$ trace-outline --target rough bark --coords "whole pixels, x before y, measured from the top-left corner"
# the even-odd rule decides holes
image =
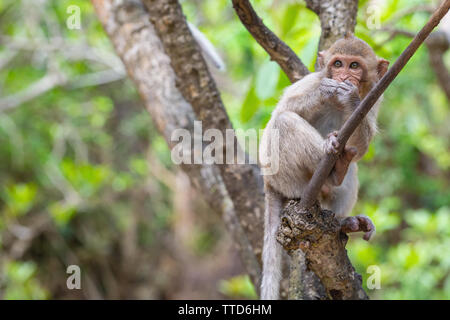
[[[271,30],[267,28],[258,16],[248,0],[232,0],[233,6],[240,20],[254,38],[265,50],[270,56],[271,60],[276,61],[291,81],[294,82],[309,74],[309,70],[307,68],[289,46],[288,46],[274,34]]]
[[[358,7],[358,0],[330,0],[326,1],[318,0],[305,0],[307,7],[316,13],[319,17],[322,31],[319,43],[319,50],[324,50],[328,48],[337,40],[348,32],[354,32]]]
[[[171,149],[178,143],[171,141],[172,132],[177,129],[183,128],[193,132],[194,121],[198,119],[190,103],[186,101],[176,86],[176,76],[170,64],[170,59],[164,51],[163,45],[149,19],[149,14],[139,1],[111,0],[92,0],[98,16],[111,40],[117,53],[122,60],[127,70],[129,76],[135,84],[155,125],[167,142]],[[263,199],[262,188],[259,184],[258,168],[246,166],[244,173],[233,171],[219,170],[217,166],[204,164],[192,165],[183,164],[182,168],[189,176],[194,185],[200,190],[213,209],[222,214],[227,228],[231,232],[240,251],[242,260],[253,282],[258,290],[261,269],[260,262],[260,256],[262,248],[262,233]],[[225,184],[222,173],[227,176],[232,175],[236,182],[233,188],[229,189]],[[221,128],[231,127],[228,122],[226,115],[219,116]],[[208,106],[202,119],[209,119],[211,110]],[[254,188],[247,189],[250,183]]]
[[[327,296],[334,300],[346,300],[350,299],[359,300],[368,298],[362,287],[362,277],[356,273],[347,255],[345,247],[348,237],[340,231],[340,224],[331,211],[321,210],[318,204],[308,209],[303,208],[298,201],[291,200],[284,209],[278,240],[286,250],[291,251],[293,259],[301,260],[299,248],[303,251],[308,269],[313,271],[320,279],[326,290]],[[304,299],[305,283],[299,280],[303,273],[299,270],[302,264],[292,262],[291,272],[290,299]]]

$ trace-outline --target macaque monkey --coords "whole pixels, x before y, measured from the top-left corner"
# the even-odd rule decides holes
[[[334,43],[329,49],[318,53],[319,71],[309,74],[286,89],[271,117],[261,139],[259,154],[261,159],[271,159],[271,152],[278,152],[278,171],[272,174],[264,175],[265,195],[265,223],[263,257],[263,273],[261,291],[261,299],[278,299],[281,276],[282,246],[276,241],[276,235],[280,222],[280,216],[284,200],[289,199],[299,199],[322,158],[328,153],[337,153],[339,146],[337,139],[337,132],[374,85],[386,73],[389,62],[378,57],[367,43],[349,34]],[[322,189],[318,199],[322,207],[333,211],[341,221],[342,231],[346,233],[364,231],[364,240],[369,240],[375,228],[369,218],[364,216],[348,217],[357,199],[358,188],[357,167],[356,161],[360,160],[367,151],[370,142],[377,129],[376,120],[381,97],[351,136]],[[278,140],[273,139],[273,130],[277,130]],[[274,143],[278,143],[278,147],[274,148]]]

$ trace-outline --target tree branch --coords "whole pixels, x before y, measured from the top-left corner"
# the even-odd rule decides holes
[[[67,43],[64,39],[60,38],[40,39],[42,38],[19,38],[0,35],[0,43],[5,45],[8,49],[6,55],[0,59],[0,69],[2,69],[6,63],[17,55],[19,51],[36,51],[43,55],[48,56],[50,61],[55,61],[54,54],[63,54],[67,60],[93,60],[111,68],[74,77],[68,77],[58,65],[51,63],[47,74],[24,89],[18,92],[5,97],[0,97],[0,112],[2,112],[13,109],[55,88],[64,86],[71,89],[99,85],[119,80],[125,78],[125,71],[121,62],[115,55],[106,51],[92,48],[86,45],[74,45]]]
[[[386,23],[390,25],[393,25],[400,21],[403,18],[409,15],[419,12],[425,12],[431,14],[435,11],[436,7],[434,5],[426,4],[420,4],[410,7],[409,7],[402,9],[394,14]]]
[[[313,271],[325,288],[327,297],[335,300],[362,299],[368,299],[367,295],[362,288],[361,284],[362,280],[361,276],[357,274],[348,257],[345,247],[348,239],[347,235],[340,232],[340,222],[335,217],[333,212],[321,209],[318,203],[307,209],[303,208],[298,201],[291,200],[283,210],[283,216],[277,239],[295,260],[291,264],[290,289],[289,298],[296,300],[304,299],[304,289],[305,283],[299,280],[303,275],[296,270],[303,264],[297,262],[302,260],[301,250],[304,254],[307,268]]]
[[[98,16],[110,38],[130,77],[134,82],[155,125],[171,149],[179,142],[171,139],[174,129],[186,129],[194,136],[194,121],[198,119],[203,121],[203,130],[213,127],[225,130],[231,126],[222,105],[219,94],[207,71],[200,53],[186,25],[185,19],[176,1],[145,1],[151,10],[147,11],[140,1],[124,0],[92,0]],[[199,164],[182,164],[181,168],[187,173],[193,184],[202,194],[213,210],[222,214],[227,229],[231,233],[240,252],[242,261],[253,283],[258,291],[261,268],[263,205],[264,201],[261,178],[257,167],[248,165],[222,166]],[[149,20],[149,13],[160,21],[154,25],[160,28],[168,28],[166,36],[160,39],[153,24]],[[167,53],[172,53],[171,41],[180,46],[185,57],[179,56],[169,57]],[[173,26],[180,29],[174,31]],[[180,78],[181,72],[185,78]]]
[[[440,86],[446,95],[448,100],[450,100],[450,73],[444,62],[443,56],[450,46],[450,33],[445,31],[444,26],[441,30],[434,31],[425,41],[429,52],[429,56],[430,64],[436,74],[438,82]],[[410,7],[398,12],[386,23],[386,26],[376,31],[382,31],[387,32],[390,34],[387,39],[377,45],[378,48],[384,46],[384,44],[392,40],[398,35],[413,38],[415,34],[409,31],[393,27],[392,26],[404,17],[417,12],[427,12],[431,14],[434,10],[434,6],[430,5],[419,5]]]
[[[0,98],[0,112],[15,108],[20,105],[33,99],[51,90],[56,87],[67,84],[67,78],[59,72],[50,72],[40,79],[35,82],[25,89],[21,91],[6,97]]]
[[[269,55],[273,61],[277,62],[288,77],[291,82],[295,82],[311,72],[306,67],[292,49],[276,36],[271,30],[266,27],[253,8],[248,0],[232,0],[233,6],[240,20],[254,38],[264,49]]]
[[[330,298],[347,299],[353,299],[357,297],[365,298],[361,293],[361,280],[351,272],[349,278],[340,278],[339,275],[344,275],[351,271],[346,263],[340,261],[345,253],[340,247],[343,243],[335,226],[337,219],[333,215],[318,209],[316,199],[323,184],[330,173],[337,159],[337,155],[328,154],[321,161],[317,169],[314,173],[300,201],[287,207],[287,216],[284,217],[278,233],[279,239],[286,249],[293,250],[304,249],[308,265],[319,277],[324,285]],[[426,24],[383,77],[372,89],[345,123],[339,132],[338,139],[341,153],[348,139],[364,117],[424,41],[450,8],[450,0],[444,0]],[[334,265],[331,271],[327,268],[328,264]],[[334,248],[338,250],[339,254],[334,255]]]
[[[176,84],[184,98],[190,103],[198,119],[202,121],[202,130],[212,129],[220,130],[223,137],[228,137],[226,132],[233,128],[226,112],[215,83],[201,54],[200,49],[189,29],[180,4],[177,0],[142,0],[150,14],[150,18],[167,54],[170,58],[170,62],[176,76]],[[242,224],[252,244],[256,245],[255,253],[260,255],[262,250],[262,234],[253,230],[263,230],[263,223],[260,217],[263,211],[263,203],[258,202],[263,200],[262,185],[262,178],[259,174],[259,169],[256,165],[242,164],[237,164],[235,148],[231,149],[233,160],[231,164],[226,163],[230,154],[225,152],[231,144],[237,147],[237,153],[243,152],[234,134],[231,141],[226,141],[227,146],[223,145],[225,163],[218,165],[220,171],[228,193],[239,216],[245,216],[253,221],[248,224]]]
[[[439,84],[446,95],[448,100],[450,100],[450,73],[444,62],[443,56],[450,46],[449,37],[446,32],[440,30],[432,32],[425,42],[427,46],[429,53],[430,64],[437,77]],[[412,38],[416,35],[412,32],[392,27],[384,27],[379,30],[380,31],[390,32],[390,36],[385,40],[377,45],[378,48],[384,46],[384,44],[392,40],[397,36],[402,36]]]

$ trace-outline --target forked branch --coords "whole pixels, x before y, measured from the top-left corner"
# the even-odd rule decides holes
[[[273,61],[277,62],[288,77],[291,82],[295,82],[311,72],[306,67],[292,49],[281,40],[269,29],[264,24],[258,16],[248,0],[232,0],[233,6],[238,16],[243,24],[254,38],[265,50],[270,56]]]

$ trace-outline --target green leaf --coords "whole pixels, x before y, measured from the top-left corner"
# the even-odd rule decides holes
[[[262,101],[272,97],[275,93],[279,77],[279,69],[278,65],[274,62],[270,61],[266,61],[260,68],[256,78],[256,96]]]
[[[300,10],[300,6],[295,4],[296,5],[291,5],[287,6],[286,10],[285,10],[282,22],[282,34],[283,36],[287,34],[293,27],[294,26],[297,19],[298,14]]]
[[[8,206],[9,212],[15,216],[19,216],[25,214],[32,206],[34,202],[37,192],[37,187],[31,183],[27,184],[23,183],[19,183],[6,187],[4,191],[4,199]]]
[[[261,103],[255,92],[255,88],[252,82],[250,89],[248,91],[241,108],[240,115],[241,121],[244,123],[248,122],[255,114],[259,108],[261,104]]]
[[[57,203],[52,204],[49,208],[49,212],[51,216],[55,222],[58,226],[63,227],[67,225],[76,213],[75,208],[64,203],[57,202]]]

